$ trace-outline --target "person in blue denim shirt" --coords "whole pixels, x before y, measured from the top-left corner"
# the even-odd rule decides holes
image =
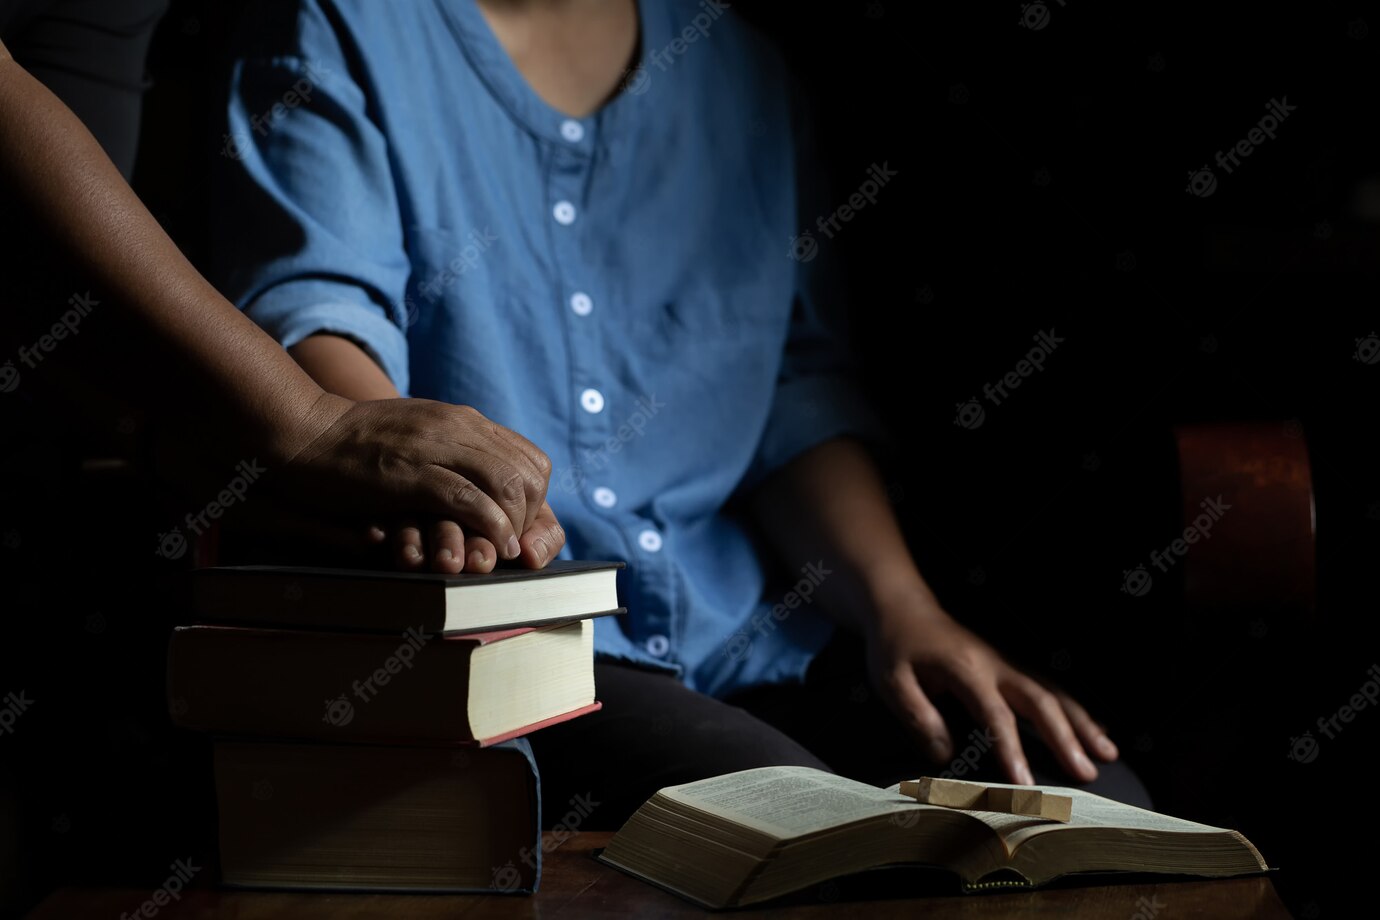
[[[329,390],[358,399],[416,395],[466,404],[536,443],[553,462],[548,500],[567,533],[566,557],[626,559],[620,592],[629,614],[597,622],[599,713],[533,735],[548,788],[620,789],[633,806],[660,785],[772,762],[826,766],[831,757],[725,701],[762,687],[799,687],[841,623],[860,638],[869,674],[915,767],[950,759],[959,748],[933,696],[955,698],[989,734],[1005,777],[1033,782],[1016,721],[1028,717],[1069,776],[1090,783],[1118,752],[1101,727],[1074,700],[1020,672],[943,610],[911,560],[866,445],[880,440],[877,424],[851,375],[826,248],[805,231],[837,213],[809,162],[810,141],[778,54],[720,2],[680,0],[281,0],[264,6],[233,65],[219,189],[223,289]],[[422,546],[457,537],[457,524],[441,520],[409,527],[406,539],[419,566]],[[466,569],[486,571],[497,557],[489,541],[465,535]],[[895,172],[879,163],[868,194]]]

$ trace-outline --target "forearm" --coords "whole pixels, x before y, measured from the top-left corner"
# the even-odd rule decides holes
[[[939,610],[938,602],[918,571],[907,548],[874,462],[859,443],[850,439],[835,439],[814,447],[785,466],[759,487],[752,499],[752,513],[783,562],[794,571],[822,558],[830,573],[815,591],[823,609],[844,623],[866,629],[881,610],[903,606],[911,610]]]
[[[0,175],[9,199],[21,206],[22,215],[6,215],[9,220],[28,220],[98,287],[92,298],[116,306],[109,318],[154,361],[178,372],[184,395],[196,396],[203,408],[227,414],[266,456],[281,460],[312,437],[324,393],[269,337],[215,291],[185,258],[137,198],[87,130],[61,102],[13,61],[0,45]],[[162,392],[124,392],[136,402],[154,408],[164,401]]]
[[[397,399],[401,393],[375,361],[358,345],[350,339],[331,334],[316,334],[306,338],[288,350],[293,358],[325,391],[356,400]]]

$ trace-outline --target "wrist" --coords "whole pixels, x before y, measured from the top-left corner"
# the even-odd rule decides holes
[[[869,607],[873,623],[879,626],[905,621],[916,621],[944,619],[949,617],[933,593],[918,574],[914,573],[914,578],[896,579],[869,585]]]
[[[269,452],[279,466],[290,463],[305,451],[337,422],[355,404],[351,400],[328,392],[314,385],[293,397],[288,412],[280,416],[270,435]]]

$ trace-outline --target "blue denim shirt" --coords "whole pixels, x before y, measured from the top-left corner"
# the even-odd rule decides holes
[[[832,633],[827,620],[805,600],[785,606],[731,500],[803,451],[833,436],[874,433],[873,416],[857,391],[822,282],[827,245],[802,233],[831,209],[802,201],[797,187],[811,190],[791,87],[782,63],[762,39],[713,0],[640,0],[641,60],[614,98],[588,118],[570,118],[544,102],[526,83],[471,0],[276,0],[234,63],[222,157],[219,280],[230,298],[287,347],[320,331],[348,336],[369,351],[404,394],[468,404],[529,438],[549,454],[555,466],[548,498],[568,533],[567,557],[627,560],[619,590],[629,615],[597,622],[599,653],[675,671],[691,687],[720,697],[753,684],[797,680]],[[787,575],[783,583],[817,583],[825,567]]]

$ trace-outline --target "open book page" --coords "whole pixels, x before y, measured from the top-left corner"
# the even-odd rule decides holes
[[[780,839],[799,836],[883,814],[934,807],[920,804],[896,794],[842,777],[803,767],[770,767],[744,771],[663,789],[661,795],[727,817]]]
[[[1228,830],[1165,815],[1128,805],[1075,789],[1053,786],[1037,787],[1043,791],[1072,796],[1073,800],[1071,820],[1068,824],[1053,824],[1046,822],[1026,826],[1003,835],[1012,851],[1024,841],[1044,833],[1081,827],[1114,827],[1146,831],[1188,833],[1228,833]]]
[[[1066,787],[1033,785],[1026,787],[1050,793],[1069,796],[1073,798],[1071,819],[1067,824],[1009,814],[980,811],[968,812],[993,827],[1003,839],[1009,852],[1013,852],[1022,842],[1044,833],[1064,831],[1081,827],[1112,827],[1161,832],[1200,833],[1228,832],[1222,829],[1157,813],[1121,803],[1076,789]],[[1009,784],[987,783],[988,786],[1011,788]],[[886,790],[899,794],[899,784]]]

